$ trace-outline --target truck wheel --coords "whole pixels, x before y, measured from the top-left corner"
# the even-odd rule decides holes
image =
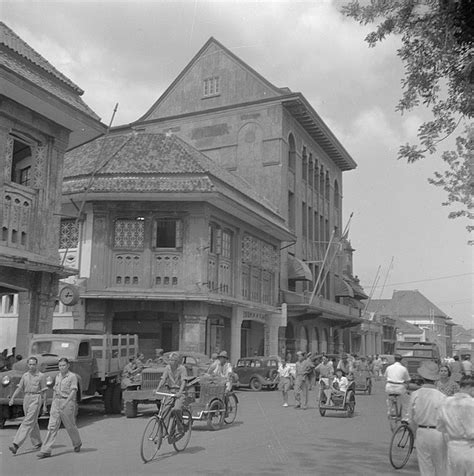
[[[6,418],[4,416],[0,416],[0,429],[4,429],[6,421]]]
[[[115,384],[113,385],[112,398],[112,409],[114,414],[121,414],[123,405],[122,398],[122,390],[120,385],[119,384]]]
[[[125,402],[125,416],[128,418],[136,418],[137,416],[137,402],[133,401],[129,401]]]

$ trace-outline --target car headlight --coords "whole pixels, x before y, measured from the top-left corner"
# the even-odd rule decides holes
[[[46,379],[46,384],[48,387],[52,387],[54,382],[54,379],[50,376],[49,375]]]
[[[7,375],[3,377],[1,381],[2,385],[6,387],[7,386],[9,385],[11,381],[10,376]]]

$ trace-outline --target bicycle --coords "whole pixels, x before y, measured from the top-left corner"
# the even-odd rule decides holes
[[[404,467],[408,460],[414,448],[414,440],[415,438],[413,432],[406,421],[402,421],[402,422],[393,433],[390,444],[389,453],[389,459],[392,466],[396,469],[400,469]]]
[[[399,404],[399,401],[401,398],[400,394],[388,394],[389,406],[389,413],[388,417],[392,434],[397,428],[402,418],[402,409],[401,400]]]
[[[178,433],[178,416],[173,411],[171,406],[164,405],[162,402],[157,413],[150,418],[146,425],[142,436],[140,452],[142,460],[146,463],[154,459],[162,444],[163,439],[167,438],[170,445],[172,444],[175,450],[179,452],[183,451],[187,446],[191,437],[193,419],[190,411],[186,408],[181,409],[181,417],[183,429],[183,433]],[[161,392],[154,392],[159,396],[172,398],[173,402],[178,398],[177,394]],[[170,414],[168,423],[165,422]]]
[[[225,411],[224,416],[224,421],[226,424],[230,424],[234,422],[237,414],[238,400],[234,392],[232,390],[225,393],[224,398]]]

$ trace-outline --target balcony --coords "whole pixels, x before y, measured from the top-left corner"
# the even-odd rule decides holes
[[[321,297],[315,297],[310,305],[311,293],[306,292],[303,294],[285,290],[280,290],[280,301],[287,303],[289,310],[289,314],[298,315],[308,314],[311,315],[328,315],[335,317],[340,317],[350,319],[357,319],[358,322],[361,322],[360,314],[361,315],[360,309],[333,302]]]

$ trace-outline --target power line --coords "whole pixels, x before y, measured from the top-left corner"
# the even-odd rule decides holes
[[[435,281],[440,280],[453,278],[458,277],[473,275],[474,273],[470,272],[472,273],[466,273],[453,275],[443,276],[440,277],[427,279],[412,281],[387,284],[385,286],[391,287],[399,285],[410,284],[425,282]],[[368,287],[365,284],[364,287]],[[380,286],[374,286],[377,287],[382,287]]]

